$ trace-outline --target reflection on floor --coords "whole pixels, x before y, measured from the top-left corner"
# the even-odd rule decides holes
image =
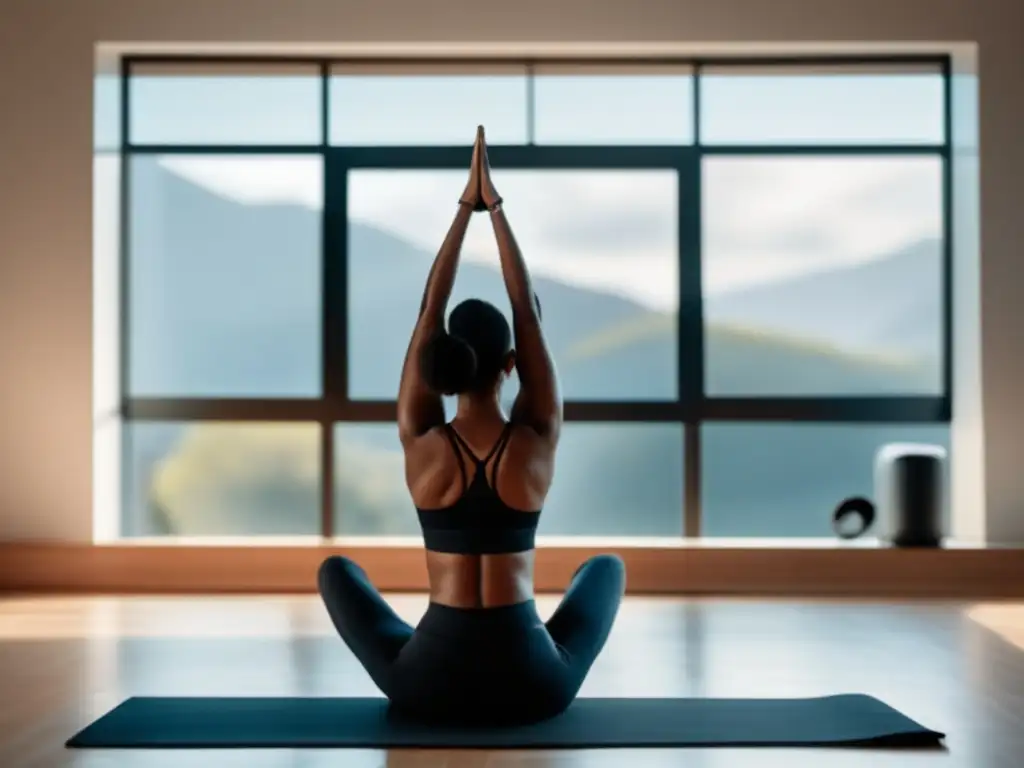
[[[930,764],[976,768],[1017,767],[1024,747],[1024,605],[997,604],[809,602],[629,598],[610,641],[581,694],[591,696],[807,696],[856,691],[876,695],[928,726],[949,733],[946,753],[869,752],[850,750],[626,750],[541,752],[317,750],[229,751],[65,751],[61,744],[73,732],[129,695],[375,695],[374,686],[335,635],[315,597],[279,597],[11,598],[0,600],[0,761],[5,768],[75,766],[243,766],[254,768],[277,766],[548,768],[575,766],[683,766],[703,768],[759,766],[902,766]],[[421,596],[397,596],[392,601],[406,618],[414,622],[427,605]],[[554,599],[541,600],[542,613],[553,610]]]
[[[970,619],[998,635],[1009,643],[1024,651],[1024,605],[1014,604],[987,603],[972,606],[967,611],[967,615]]]

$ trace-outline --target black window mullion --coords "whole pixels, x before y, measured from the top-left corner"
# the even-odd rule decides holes
[[[329,143],[329,85],[330,63],[325,59],[319,63],[320,93],[320,116],[321,148],[323,159],[321,167],[323,208],[321,218],[321,358],[322,396],[326,398],[331,394],[334,381],[335,367],[332,362],[336,342],[331,329],[336,328],[335,316],[338,311],[332,285],[336,244],[334,231],[337,221],[337,209],[336,191],[333,186],[326,150]],[[320,419],[319,471],[320,479],[320,535],[327,540],[334,536],[334,425],[328,420]],[[345,308],[341,306],[340,313],[346,315]]]
[[[687,148],[682,154],[678,172],[679,183],[678,196],[678,291],[679,303],[677,333],[678,394],[686,416],[684,458],[684,534],[688,537],[698,537],[700,533],[701,483],[700,458],[701,452],[699,422],[696,418],[704,395],[704,329],[702,275],[702,243],[701,158],[699,149]]]
[[[942,161],[942,274],[941,278],[942,328],[942,391],[951,411],[954,384],[953,365],[953,306],[954,302],[953,287],[953,173],[951,148],[953,140],[952,78],[951,63],[948,58],[943,63],[944,92],[943,97],[943,132],[946,151]]]
[[[131,530],[130,501],[135,497],[134,472],[122,469],[133,466],[134,456],[134,432],[130,427],[128,405],[131,395],[130,357],[131,351],[130,252],[131,222],[130,189],[131,166],[129,150],[130,140],[130,90],[131,62],[128,57],[122,57],[119,63],[120,116],[119,178],[118,277],[118,304],[120,320],[118,346],[118,393],[119,409],[122,420],[120,452],[120,475],[117,486],[117,494],[119,530],[133,536],[137,531]]]
[[[324,167],[324,202],[323,225],[322,289],[323,326],[322,331],[323,399],[328,406],[324,412],[331,414],[330,404],[346,404],[348,400],[348,173],[343,150],[325,150]],[[322,437],[321,452],[321,519],[322,535],[329,539],[334,533],[334,420],[328,417],[321,420]]]
[[[327,59],[319,63],[320,95],[320,117],[321,147],[326,148],[330,143],[330,96],[329,92],[330,82],[330,63]]]
[[[701,112],[702,100],[701,90],[704,64],[703,60],[695,60],[693,67],[691,98],[691,112],[693,143],[695,147],[700,147],[702,143]]]

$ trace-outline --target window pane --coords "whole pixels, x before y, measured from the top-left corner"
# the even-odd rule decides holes
[[[141,144],[216,144],[239,145],[294,144],[299,145],[320,144],[322,140],[321,99],[321,81],[316,67],[275,65],[256,66],[203,64],[199,65],[150,65],[133,67],[129,85],[129,131],[132,143]]]
[[[938,143],[944,141],[943,76],[936,71],[885,72],[876,70],[791,68],[775,67],[756,70],[745,68],[706,69],[701,78],[701,142],[709,144],[843,144]]]
[[[564,396],[570,399],[674,399],[677,392],[677,180],[674,171],[583,171],[563,172],[498,170],[494,176],[519,243],[529,265],[542,307],[546,335],[557,363]],[[451,222],[466,177],[463,171],[401,172],[372,170],[352,172],[349,177],[349,392],[358,399],[390,399],[396,397],[401,366],[417,314],[429,268]],[[450,307],[469,297],[484,298],[509,313],[509,305],[499,267],[493,232],[487,216],[473,218],[463,249],[463,257]]]
[[[703,277],[706,329],[706,391],[712,395],[790,396],[925,395],[941,393],[942,325],[942,246],[941,163],[933,158],[713,158],[704,164]]]
[[[535,115],[535,141],[539,144],[686,144],[693,140],[692,76],[688,68],[633,67],[629,68],[588,67],[582,66],[570,67],[544,68],[537,73],[534,83]]]
[[[383,64],[334,69],[329,85],[330,143],[338,145],[472,145],[477,125],[485,125],[489,144],[524,144],[527,139],[527,78],[523,67],[505,67],[477,68],[469,75],[464,68],[427,67],[390,67]]]
[[[569,423],[564,426],[558,453],[557,475],[542,516],[538,534],[544,536],[615,536],[620,537],[681,536],[683,528],[683,427],[677,424]],[[361,536],[420,535],[417,519],[405,481],[403,456],[395,424],[357,424],[338,424],[335,432],[336,530],[340,535]]]
[[[949,449],[949,425],[741,423],[713,423],[702,426],[702,531],[705,536],[730,537],[833,537],[832,514],[841,501],[852,496],[874,497],[874,463],[876,451],[887,443],[906,442],[934,444]]]
[[[130,393],[136,396],[314,396],[321,392],[321,255],[322,161],[318,158],[273,157],[145,156],[131,158],[129,299]]]
[[[315,424],[245,423],[153,423],[126,424],[124,439],[125,463],[123,469],[125,488],[122,528],[124,536],[218,536],[319,535],[320,527],[319,426]]]

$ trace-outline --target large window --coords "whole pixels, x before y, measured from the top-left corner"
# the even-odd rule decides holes
[[[948,60],[917,58],[495,63],[217,60],[141,57],[125,60],[115,100],[124,116],[114,139],[120,143],[121,252],[122,534],[126,536],[416,536],[394,417],[399,371],[428,271],[463,187],[475,125],[487,125],[495,177],[536,282],[566,398],[566,427],[555,481],[539,533],[550,536],[679,537],[828,537],[832,509],[846,496],[870,493],[873,454],[887,442],[919,441],[947,446],[950,411],[950,226]],[[483,216],[471,224],[453,301],[476,295],[508,308],[489,225]]]

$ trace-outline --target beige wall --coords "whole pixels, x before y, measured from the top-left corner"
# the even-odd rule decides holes
[[[1019,187],[1024,179],[1024,142],[1020,141],[1024,110],[1024,55],[1019,36],[1024,24],[1024,5],[1017,0],[713,0],[695,1],[521,0],[501,5],[464,0],[343,2],[326,0],[3,0],[0,15],[0,344],[0,538],[86,540],[92,537],[92,338],[91,179],[92,81],[96,44],[294,43],[314,46],[379,43],[506,44],[506,50],[532,44],[576,42],[636,47],[640,43],[717,48],[724,43],[844,43],[978,42],[981,84],[982,206],[982,376],[971,379],[984,392],[984,412],[977,409],[979,391],[964,390],[966,417],[957,427],[983,475],[960,464],[957,515],[977,516],[983,498],[987,504],[983,530],[990,540],[1024,542],[1024,475],[1017,458],[1024,434],[1024,409],[1016,407],[1017,392],[1024,391],[1024,311],[1016,290],[1024,286],[1019,262],[1024,233]]]

